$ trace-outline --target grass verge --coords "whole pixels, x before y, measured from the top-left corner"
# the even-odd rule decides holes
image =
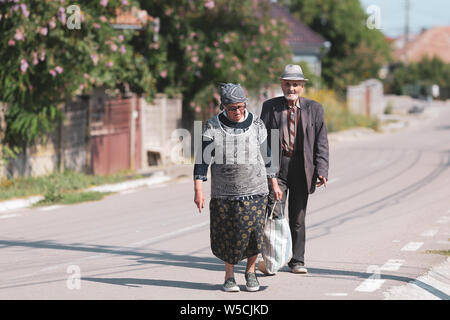
[[[450,256],[450,250],[429,250],[425,251],[425,253],[432,254],[438,254],[448,256]]]
[[[118,183],[126,180],[142,178],[142,176],[137,175],[127,172],[106,176],[99,176],[89,175],[82,173],[78,173],[70,171],[62,173],[55,173],[50,175],[38,177],[25,177],[16,178],[0,181],[0,201],[16,198],[20,198],[38,195],[43,195],[48,203],[55,203],[61,199],[67,197],[74,197],[70,194],[75,192],[80,193],[84,189],[94,186],[113,183]]]
[[[58,204],[62,204],[67,205],[90,201],[97,201],[101,200],[106,196],[112,194],[112,192],[73,192],[71,193],[62,194],[60,197],[53,197],[49,198],[47,197],[40,201],[34,204],[33,207],[45,206]]]

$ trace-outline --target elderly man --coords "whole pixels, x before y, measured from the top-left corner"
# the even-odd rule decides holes
[[[293,273],[307,273],[304,257],[305,247],[305,218],[308,198],[315,190],[316,186],[326,185],[328,177],[328,163],[329,155],[327,133],[324,117],[324,111],[322,105],[315,101],[301,97],[306,82],[301,67],[297,65],[287,65],[281,76],[281,86],[284,96],[278,97],[265,101],[262,108],[261,117],[270,136],[272,129],[279,129],[279,159],[278,184],[283,194],[281,205],[274,208],[274,214],[279,216],[281,207],[285,208],[285,202],[289,191],[289,199],[288,203],[289,219],[293,245],[293,256],[288,265]],[[274,193],[271,187],[269,198],[269,209],[274,202]],[[276,156],[277,150],[272,149],[272,156]],[[268,142],[272,141],[269,135]]]

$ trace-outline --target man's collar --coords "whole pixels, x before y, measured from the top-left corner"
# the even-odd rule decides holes
[[[298,107],[296,108],[301,109],[300,100],[300,95],[296,102],[295,107]],[[289,101],[285,98],[284,97],[285,101],[285,104],[288,110],[290,108],[288,102]]]

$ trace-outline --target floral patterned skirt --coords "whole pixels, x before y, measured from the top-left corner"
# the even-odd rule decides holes
[[[240,261],[258,254],[262,252],[263,248],[263,232],[265,221],[265,213],[268,200],[266,196],[258,196],[248,200],[236,200],[212,198],[210,202],[210,230],[211,248],[214,255],[225,262],[232,264],[236,264]]]

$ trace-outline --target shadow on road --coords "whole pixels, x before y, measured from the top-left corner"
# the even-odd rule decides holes
[[[146,252],[142,252],[135,248],[98,245],[64,244],[59,244],[49,240],[37,241],[14,241],[0,240],[0,250],[5,248],[16,247],[25,247],[37,249],[63,250],[89,252],[122,256],[136,256],[136,262],[142,264],[165,265],[216,271],[224,272],[224,264],[218,258],[212,257],[200,257],[184,254],[179,255],[163,251],[156,253]],[[222,285],[218,284],[201,283],[172,280],[118,278],[82,277],[82,280],[125,286],[136,287],[143,285],[151,285],[184,288],[202,290],[221,290]],[[434,287],[416,279],[393,275],[379,274],[380,279],[393,280],[416,285],[443,300],[449,300],[450,296]],[[366,279],[374,275],[370,273],[340,270],[313,268],[308,268],[309,275],[327,275],[351,277],[356,277]],[[236,273],[244,273],[246,267],[238,264],[235,268]],[[267,288],[262,286],[261,291]],[[287,271],[285,268],[280,271]],[[145,250],[153,250],[149,248]]]

